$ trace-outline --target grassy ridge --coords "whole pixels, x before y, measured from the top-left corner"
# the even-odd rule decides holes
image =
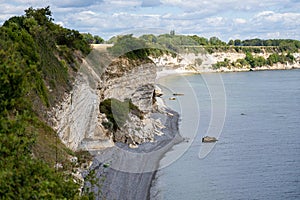
[[[247,53],[245,52],[260,53],[265,52],[272,53],[276,53],[289,52],[293,53],[298,51],[300,47],[300,41],[296,40],[286,39],[270,39],[266,40],[256,39],[244,40],[242,41],[238,39],[234,40],[235,41],[231,40],[227,43],[223,41],[216,37],[206,38],[200,36],[194,35],[176,35],[174,31],[171,31],[170,34],[166,34],[158,35],[149,34],[143,35],[137,38],[131,35],[115,36],[110,39],[107,43],[112,43],[116,45],[115,50],[119,51],[119,50],[128,48],[132,50],[135,49],[149,48],[152,49],[158,49],[165,52],[182,53],[202,53],[209,52],[207,53],[222,52],[240,52]],[[156,52],[153,50],[148,53]],[[128,50],[124,51],[128,53]]]

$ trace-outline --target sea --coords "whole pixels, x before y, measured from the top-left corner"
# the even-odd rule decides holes
[[[178,200],[186,199],[190,200],[209,199],[271,199],[300,199],[300,70],[279,70],[277,71],[265,71],[226,73],[219,73],[170,75],[159,79],[157,83],[164,93],[162,97],[167,106],[177,111],[181,115],[179,126],[180,134],[185,138],[184,142],[174,146],[172,150],[168,152],[160,162],[160,169],[157,173],[151,189],[151,199]],[[218,138],[217,143],[202,143],[201,138],[207,135]]]

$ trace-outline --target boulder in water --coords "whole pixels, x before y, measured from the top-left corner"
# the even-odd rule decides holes
[[[202,142],[205,143],[214,142],[219,141],[214,137],[206,136],[202,138]]]

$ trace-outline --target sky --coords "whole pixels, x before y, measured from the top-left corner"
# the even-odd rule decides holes
[[[98,35],[107,40],[113,36],[123,34],[131,34],[138,35],[150,33],[155,34],[169,33],[173,29],[176,34],[193,35],[197,35],[209,38],[215,36],[225,41],[232,39],[243,39],[259,38],[263,39],[284,38],[295,39],[300,40],[300,0],[195,0],[0,0],[0,24],[11,17],[24,14],[24,10],[29,7],[38,8],[50,6],[54,22],[68,28],[95,35]]]

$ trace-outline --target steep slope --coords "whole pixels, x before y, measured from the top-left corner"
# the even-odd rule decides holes
[[[89,46],[82,38],[78,31],[66,29],[54,24],[49,7],[38,9],[28,8],[23,16],[10,18],[0,28],[0,155],[0,196],[4,199],[79,199],[79,181],[70,174],[74,166],[69,159],[76,154],[61,143],[53,129],[46,124],[47,115],[45,111],[62,99],[64,91],[70,91],[72,87],[72,80],[77,71],[82,56],[90,52]]]
[[[154,137],[157,133],[154,121],[150,116],[153,109],[156,72],[156,66],[150,59],[130,59],[125,56],[116,58],[112,58],[105,52],[94,49],[88,57],[84,61],[76,78],[73,89],[70,93],[66,93],[64,101],[57,105],[52,111],[48,113],[52,120],[51,124],[58,133],[63,142],[70,148],[75,150],[79,149],[92,150],[113,146],[115,142],[122,142],[134,145],[149,141],[153,141]],[[107,99],[115,99],[123,102],[129,99],[133,106],[137,106],[137,111],[143,114],[139,117],[129,112],[129,117],[126,123],[119,126],[115,131],[104,125],[109,122],[105,113],[101,113],[98,106]],[[108,106],[114,108],[114,105]]]

